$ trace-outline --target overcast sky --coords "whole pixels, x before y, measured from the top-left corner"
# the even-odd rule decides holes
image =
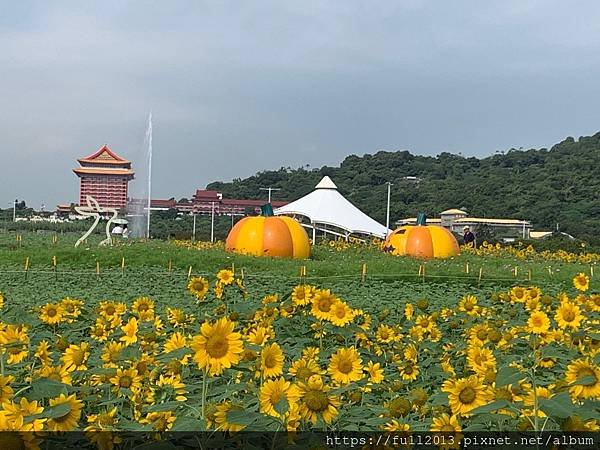
[[[347,155],[406,149],[414,153],[432,155],[447,151],[483,157],[512,147],[547,147],[569,136],[588,135],[600,130],[600,2],[594,1],[357,1],[166,1],[40,2],[0,0],[0,208],[10,207],[16,197],[38,208],[43,201],[49,209],[78,199],[78,179],[72,172],[77,158],[92,153],[104,143],[123,156],[139,162],[149,110],[154,112],[154,198],[184,197],[210,182],[248,176],[260,170],[308,164],[314,167],[339,164]]]

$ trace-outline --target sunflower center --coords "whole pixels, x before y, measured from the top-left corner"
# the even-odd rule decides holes
[[[341,373],[347,374],[351,372],[353,368],[353,366],[352,361],[351,361],[347,359],[342,359],[338,364],[338,368]]]
[[[276,367],[277,363],[277,361],[274,354],[270,352],[269,352],[265,355],[264,360],[264,365],[265,367],[270,369]]]
[[[324,392],[316,390],[311,390],[306,393],[304,397],[304,401],[307,407],[312,411],[320,412],[324,411],[328,408],[329,404],[329,400],[327,396]]]
[[[115,307],[111,305],[112,306],[108,306],[105,311],[107,315],[112,316],[116,311]]]
[[[460,392],[459,396],[459,400],[464,404],[469,404],[471,403],[475,400],[476,396],[476,392],[470,387],[466,387]]]
[[[50,317],[55,317],[57,314],[57,310],[55,308],[51,308],[47,311],[47,315]]]
[[[584,368],[580,368],[577,372],[577,379],[581,379],[587,377],[592,377],[592,380],[589,381],[582,384],[586,386],[591,386],[597,383],[598,381],[595,372],[591,369],[587,367],[582,367]]]
[[[312,377],[313,373],[308,367],[302,367],[298,369],[296,373],[296,377],[300,380],[307,380],[311,375]]]
[[[270,400],[273,405],[275,405],[280,401],[283,396],[281,391],[277,390],[271,393]]]
[[[412,365],[407,365],[404,369],[404,373],[408,375],[409,375],[413,374],[414,370],[414,369]]]
[[[456,431],[454,427],[450,424],[445,424],[440,428],[440,432],[454,432]]]
[[[464,308],[465,306],[465,310],[470,311],[472,311],[474,307],[474,305],[470,302],[466,302]]]
[[[345,308],[341,307],[336,309],[335,314],[340,319],[345,317]]]
[[[119,383],[120,387],[127,388],[131,387],[132,383],[132,379],[130,376],[126,375],[125,375],[120,378]]]
[[[143,304],[139,306],[138,309],[139,312],[146,312],[148,310],[148,306],[145,304]]]
[[[137,363],[136,368],[139,374],[145,374],[147,370],[147,362],[145,361],[141,361]]]
[[[73,352],[73,354],[72,359],[75,364],[79,366],[80,365],[83,363],[84,359],[84,352],[82,349],[78,349]]]
[[[572,309],[568,309],[564,311],[562,315],[564,321],[569,322],[573,321],[575,318],[575,314],[573,310]]]
[[[332,301],[328,298],[323,298],[318,301],[318,309],[323,312],[329,312],[331,307]]]
[[[486,330],[479,330],[476,335],[478,339],[482,340],[482,341],[486,339],[488,334]]]
[[[543,317],[541,316],[533,316],[532,319],[532,324],[536,327],[541,327],[543,324]]]
[[[227,354],[229,347],[227,339],[219,335],[209,337],[206,344],[206,350],[210,357],[215,358],[223,358]]]

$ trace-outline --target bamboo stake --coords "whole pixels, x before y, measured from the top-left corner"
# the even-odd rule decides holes
[[[52,258],[53,269],[55,274],[55,278],[56,280],[58,276],[57,273],[57,258],[55,254]]]
[[[122,276],[124,275],[125,271],[125,259],[123,255],[121,263],[121,268]]]
[[[553,275],[551,266],[548,266],[548,272],[551,277]]]
[[[243,283],[244,280],[244,270],[242,267],[241,272],[241,279]]]
[[[231,270],[234,276],[235,276],[235,264],[236,263],[232,262]]]
[[[365,263],[362,264],[361,277],[361,281],[363,284],[366,280],[367,272],[367,264]]]
[[[515,266],[514,269],[514,277],[516,278],[518,275],[518,266]]]
[[[528,271],[528,281],[531,281],[532,279],[532,272],[530,268]]]
[[[466,274],[469,274],[470,272],[469,263],[467,262],[465,266],[465,270]]]
[[[98,280],[100,277],[100,264],[97,260],[96,262],[96,273]]]
[[[187,275],[188,281],[191,276],[192,271],[192,267],[190,264]]]
[[[169,259],[168,266],[168,273],[171,273],[172,269],[172,261],[173,260]]]
[[[25,276],[26,280],[28,278],[29,264],[29,257],[26,257],[25,264]]]
[[[592,266],[590,266],[590,276],[593,277],[594,277],[594,267]]]
[[[422,281],[425,282],[426,266],[424,263],[422,266]]]
[[[480,285],[482,278],[483,272],[483,268],[480,268],[479,273],[478,282]]]

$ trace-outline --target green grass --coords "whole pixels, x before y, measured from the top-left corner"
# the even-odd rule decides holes
[[[395,257],[372,248],[353,248],[343,251],[337,251],[322,245],[314,246],[312,258],[306,261],[300,260],[260,258],[231,254],[221,249],[200,250],[183,248],[166,241],[130,242],[112,247],[97,247],[101,237],[93,236],[86,246],[73,247],[79,235],[71,234],[58,235],[58,244],[53,244],[52,234],[24,234],[21,242],[17,242],[15,233],[0,234],[0,280],[10,274],[24,275],[25,260],[29,258],[29,276],[50,274],[53,279],[76,279],[90,277],[97,281],[96,268],[98,263],[100,270],[100,280],[122,278],[131,279],[138,274],[152,274],[161,279],[165,276],[186,276],[191,265],[193,274],[212,274],[222,268],[235,266],[236,272],[243,270],[247,279],[281,280],[286,279],[297,281],[301,266],[306,266],[308,279],[316,283],[325,285],[329,281],[360,281],[363,262],[367,267],[367,279],[439,282],[454,281],[480,285],[491,282],[504,285],[530,282],[535,283],[569,284],[574,274],[580,272],[590,273],[590,267],[582,264],[539,260],[519,260],[515,258],[485,257],[465,255],[445,260],[424,261],[407,257]],[[57,262],[56,274],[51,263],[55,255]],[[125,259],[125,276],[121,271],[121,261]],[[419,275],[419,268],[424,265],[425,277]],[[518,267],[518,275],[514,275],[514,267]],[[470,270],[466,274],[467,263]]]

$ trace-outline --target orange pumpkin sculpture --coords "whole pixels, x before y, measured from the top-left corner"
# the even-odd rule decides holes
[[[246,217],[235,224],[228,236],[226,242],[226,250],[241,254],[260,256],[281,257],[304,259],[310,257],[310,244],[308,236],[303,227],[295,220],[289,217],[264,215],[256,217]],[[272,208],[263,208],[263,214],[272,214]]]
[[[443,227],[434,225],[426,225],[426,220],[425,215],[421,213],[418,217],[416,226],[402,226],[391,233],[386,240],[383,249],[391,254],[400,256],[407,255],[422,258],[445,258],[458,255],[460,252],[458,243],[450,231]]]

